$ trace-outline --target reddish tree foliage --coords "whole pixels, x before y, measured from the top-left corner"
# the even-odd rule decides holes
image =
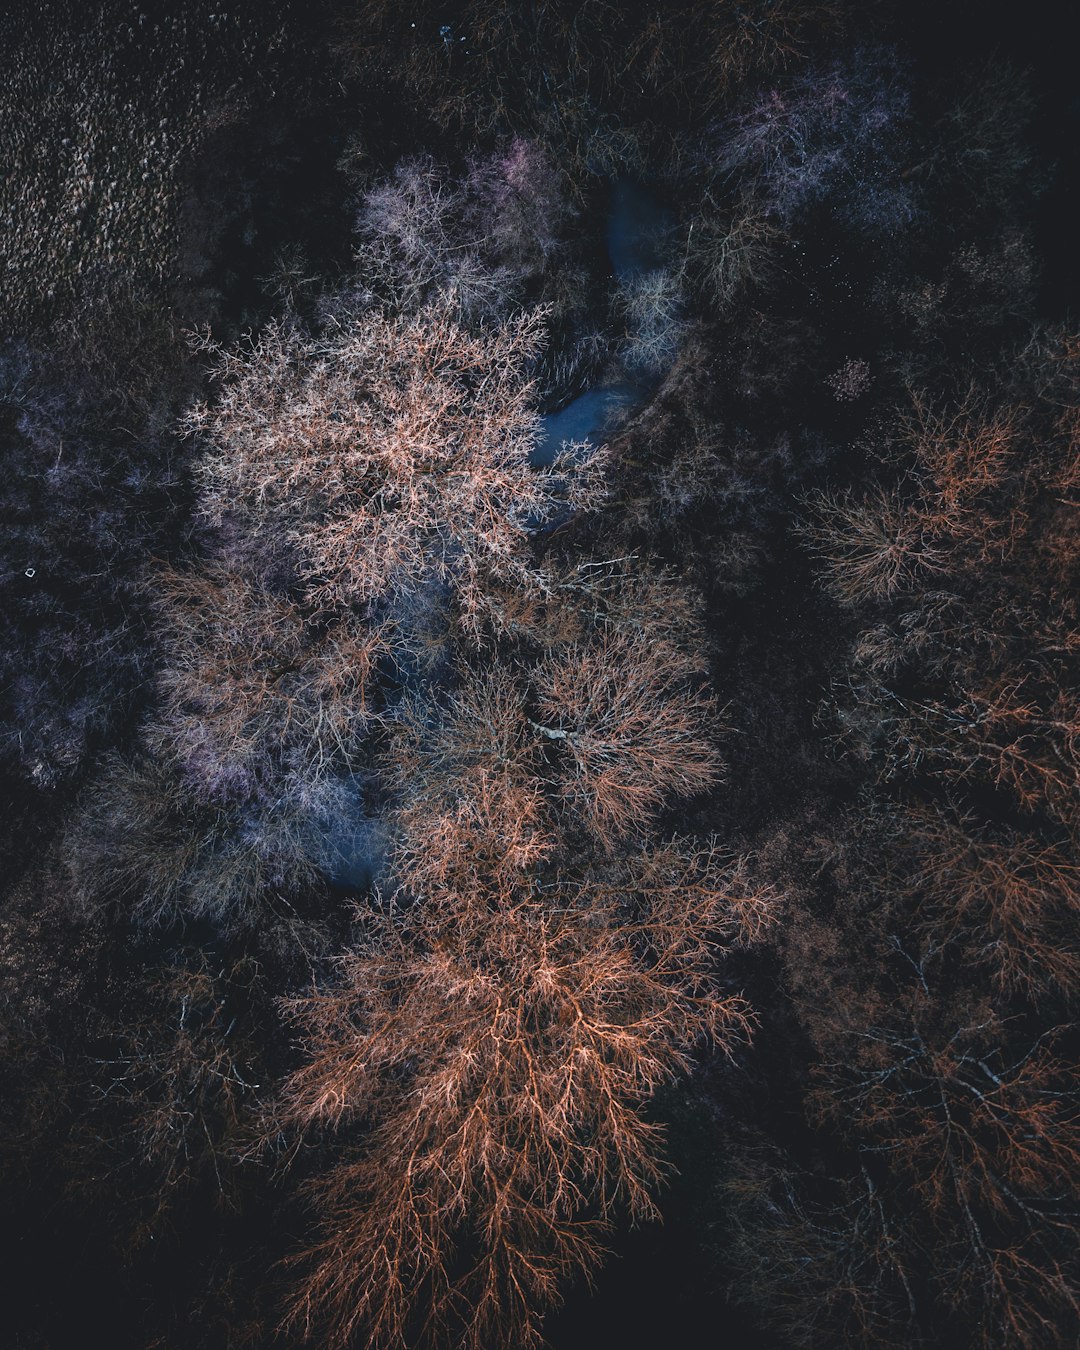
[[[1074,1226],[1080,1140],[1080,1095],[1068,1028],[1052,1026],[1041,1032],[1029,1009],[1013,1017],[995,1011],[983,988],[988,965],[1005,991],[1043,994],[1055,967],[1040,969],[1039,915],[1027,915],[1013,934],[993,911],[1015,901],[1031,910],[1036,889],[1072,884],[1062,857],[1023,858],[1019,839],[997,847],[983,833],[971,833],[970,856],[960,850],[972,823],[884,817],[904,843],[913,824],[926,868],[902,888],[896,851],[880,852],[864,817],[833,879],[844,887],[831,923],[798,915],[786,941],[789,981],[799,1018],[820,1051],[808,1100],[810,1119],[821,1130],[809,1164],[763,1142],[749,1149],[730,1187],[736,1207],[730,1249],[741,1276],[737,1296],[751,1302],[796,1345],[815,1346],[827,1335],[858,1346],[910,1346],[936,1334],[975,1348],[1070,1345],[1080,1327],[1080,1280]],[[932,940],[914,948],[896,935],[898,923],[924,927]],[[1030,962],[1014,949],[1031,932]]]
[[[900,490],[880,487],[857,497],[848,492],[832,495],[820,491],[807,498],[815,519],[805,530],[805,537],[826,566],[828,589],[844,604],[855,605],[868,601],[889,599],[906,590],[919,575],[941,569],[940,553],[936,552],[923,515],[909,508]]]
[[[1076,921],[1080,906],[1080,868],[1060,846],[1043,844],[1012,829],[991,830],[969,814],[955,820],[941,810],[912,811],[907,818],[915,853],[915,866],[909,885],[923,931],[934,944],[959,943],[966,955],[988,969],[998,990],[1020,992],[1035,998],[1051,986],[1068,996],[1080,971],[1080,952],[1076,937]]]
[[[541,566],[540,529],[602,499],[604,457],[573,446],[547,468],[530,462],[540,431],[531,376],[541,350],[544,312],[536,310],[487,328],[478,317],[498,287],[485,248],[511,257],[529,218],[534,256],[548,249],[545,203],[516,196],[538,167],[523,150],[503,165],[473,164],[470,188],[446,199],[435,166],[417,160],[365,200],[367,250],[384,268],[389,312],[359,293],[329,304],[319,333],[272,326],[256,345],[218,356],[219,399],[187,420],[201,442],[201,511],[216,525],[220,561],[197,573],[161,568],[155,578],[167,666],[159,678],[163,708],[143,734],[152,759],[112,767],[101,783],[81,867],[98,893],[119,892],[155,918],[177,909],[229,920],[318,861],[318,817],[333,814],[334,778],[368,755],[390,800],[389,901],[339,963],[339,980],[290,1006],[304,1040],[273,1117],[272,1133],[339,1135],[344,1147],[312,1185],[317,1227],[293,1302],[294,1322],[342,1347],[363,1329],[375,1345],[454,1335],[473,1346],[535,1344],[541,1316],[571,1275],[595,1264],[614,1214],[653,1215],[663,1132],[641,1112],[661,1082],[689,1067],[695,1046],[710,1038],[729,1054],[751,1031],[749,1005],[714,981],[723,950],[760,938],[773,922],[775,897],[712,845],[649,840],[660,809],[717,781],[717,707],[707,688],[700,600],[673,575],[630,556],[589,564]],[[448,241],[478,222],[490,235],[446,271]],[[255,544],[236,548],[235,532],[247,526]]]
[[[1080,1161],[1080,1113],[1075,1066],[1056,1050],[1053,1032],[1025,1041],[986,1010],[973,1009],[976,1020],[959,1024],[919,989],[908,1002],[907,1017],[866,1029],[851,1061],[826,1068],[833,1082],[822,1108],[849,1119],[869,1150],[883,1155],[906,1200],[891,1202],[933,1247],[935,1275],[943,1300],[977,1313],[979,1345],[1030,1347],[1065,1343],[1069,1328],[1080,1328],[1080,1295],[1072,1220],[1066,1205],[1075,1202]],[[905,1214],[912,1187],[917,1205]]]
[[[886,775],[930,771],[959,790],[990,786],[1008,796],[1028,818],[1044,813],[1072,831],[1077,823],[1080,728],[1076,714],[1076,598],[1080,591],[1080,510],[1070,494],[1080,456],[1075,410],[1080,399],[1080,367],[1072,343],[1060,339],[1032,346],[1017,364],[1011,402],[971,387],[950,411],[917,398],[881,451],[905,471],[901,483],[864,493],[817,497],[806,537],[826,563],[826,584],[846,605],[881,604],[885,619],[864,631],[856,648],[855,698],[863,708],[851,721],[855,736],[879,754]],[[912,693],[912,673],[922,674],[918,697]]]
[[[994,550],[999,557],[1017,528],[1016,503],[996,503],[993,498],[1014,471],[1020,418],[1018,410],[989,411],[974,388],[954,413],[938,413],[917,399],[910,415],[900,419],[890,450],[903,445],[912,457],[911,472],[897,487],[878,486],[861,495],[816,493],[810,499],[814,518],[803,534],[826,564],[828,587],[843,604],[856,605],[871,600],[888,600],[911,590],[920,582],[981,560]]]
[[[673,844],[577,880],[555,874],[534,885],[493,880],[487,896],[436,889],[418,909],[386,913],[362,948],[341,958],[337,986],[290,1005],[303,1036],[304,1062],[287,1081],[275,1127],[340,1130],[365,1123],[355,1158],[335,1164],[312,1187],[322,1233],[305,1256],[293,1316],[330,1345],[343,1347],[364,1326],[373,1345],[399,1344],[404,1336],[478,1347],[537,1344],[540,1311],[557,1300],[566,1277],[597,1262],[604,1232],[617,1210],[642,1218],[656,1213],[650,1193],[661,1176],[661,1128],[643,1118],[639,1108],[665,1079],[688,1068],[694,1042],[707,1034],[729,1053],[748,1035],[752,1019],[744,1001],[713,986],[711,941],[756,939],[773,911],[770,894],[753,890],[712,852]]]
[[[549,639],[549,652],[531,665],[519,660],[480,675],[470,672],[439,712],[418,699],[407,699],[399,711],[386,760],[386,773],[402,796],[399,823],[416,848],[411,866],[428,873],[481,853],[491,867],[519,868],[549,855],[564,826],[557,804],[563,802],[607,851],[631,835],[644,836],[665,802],[707,790],[717,782],[721,760],[713,740],[719,725],[715,699],[701,686],[706,662],[692,640],[697,633],[695,600],[669,578],[643,570],[620,573],[616,564],[599,564],[552,577],[553,602],[516,615],[517,625],[532,638]]]
[[[846,832],[815,839],[813,817],[774,851],[773,867],[788,854],[825,884],[807,888],[808,912],[796,909],[782,939],[787,984],[798,1019],[818,1052],[807,1100],[809,1122],[819,1131],[807,1152],[792,1156],[765,1138],[750,1147],[735,1185],[737,1210],[730,1250],[741,1276],[737,1296],[749,1300],[796,1345],[816,1346],[825,1337],[860,1346],[908,1346],[938,1339],[973,1348],[1064,1346],[1080,1332],[1080,1276],[1075,1229],[1080,1130],[1080,1095],[1071,1030],[1061,1024],[1075,964],[1076,871],[1069,849],[1021,828],[940,805],[896,805],[869,791],[849,817]]]
[[[550,855],[557,841],[543,788],[540,747],[526,720],[520,682],[510,670],[498,669],[467,682],[441,713],[412,701],[403,708],[388,757],[388,772],[398,787],[401,804],[395,820],[400,833],[398,864],[410,887],[423,895],[433,888],[447,888],[459,894],[473,894],[494,882],[500,889],[513,884]]]
[[[592,644],[573,648],[544,662],[533,674],[538,693],[539,733],[556,745],[561,754],[560,793],[607,848],[628,834],[643,831],[669,796],[692,796],[715,784],[721,761],[710,736],[717,722],[715,698],[686,682],[700,670],[700,658],[682,653],[646,636],[602,635]]]
[[[714,708],[707,695],[679,688],[700,676],[701,658],[675,645],[693,629],[694,608],[666,578],[604,565],[554,575],[549,601],[532,614],[527,631],[562,635],[550,656],[531,666],[520,660],[465,674],[457,690],[435,706],[416,695],[405,700],[391,726],[385,771],[398,799],[392,868],[400,891],[369,943],[343,959],[341,985],[294,1006],[305,1036],[305,1065],[290,1079],[275,1126],[368,1124],[357,1161],[336,1163],[313,1187],[322,1235],[307,1254],[295,1315],[341,1346],[363,1325],[377,1345],[424,1333],[436,1345],[457,1332],[469,1346],[534,1343],[542,1314],[571,1275],[599,1260],[602,1233],[619,1206],[640,1217],[653,1211],[650,1190],[661,1174],[657,1131],[638,1111],[662,1079],[688,1066],[692,1044],[707,1032],[728,1050],[750,1030],[747,1005],[712,984],[713,945],[759,941],[776,917],[775,896],[711,847],[677,842],[622,857],[612,851],[619,836],[643,832],[661,799],[714,781],[716,757],[708,738]],[[607,852],[593,860],[579,839],[577,867],[568,873],[562,761],[593,755],[606,779],[579,788],[581,808]],[[582,653],[594,653],[594,664],[575,682]],[[535,720],[557,712],[570,731]]]

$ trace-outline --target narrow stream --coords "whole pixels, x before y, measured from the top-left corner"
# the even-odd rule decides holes
[[[543,434],[530,459],[535,466],[550,465],[564,443],[588,441],[599,445],[609,430],[646,401],[661,379],[663,371],[633,377],[616,366],[608,380],[576,397],[559,410],[542,418]],[[606,226],[607,250],[613,273],[622,285],[632,285],[638,278],[663,268],[663,246],[674,225],[674,216],[643,187],[626,179],[613,182]]]

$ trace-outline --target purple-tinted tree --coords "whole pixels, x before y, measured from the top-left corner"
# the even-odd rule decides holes
[[[769,88],[716,128],[704,157],[705,167],[742,179],[770,214],[785,223],[816,205],[826,204],[860,230],[895,230],[911,221],[916,207],[911,186],[903,176],[909,95],[895,51],[864,49],[827,67],[811,67],[787,83]]]

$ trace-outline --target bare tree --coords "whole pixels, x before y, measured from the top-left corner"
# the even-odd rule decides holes
[[[713,941],[753,941],[767,922],[772,900],[711,850],[676,843],[583,878],[549,873],[538,885],[492,877],[486,895],[434,890],[406,912],[389,907],[364,946],[341,957],[336,984],[289,1006],[301,1034],[303,1062],[286,1083],[273,1129],[343,1132],[361,1125],[356,1153],[322,1175],[311,1187],[320,1231],[300,1264],[292,1317],[325,1344],[344,1347],[364,1327],[373,1345],[399,1344],[403,1337],[480,1347],[538,1344],[540,1312],[556,1300],[567,1277],[598,1262],[604,1232],[618,1210],[641,1219],[656,1214],[651,1194],[662,1175],[662,1127],[643,1118],[639,1108],[665,1079],[688,1069],[693,1045],[706,1035],[729,1053],[749,1035],[753,1019],[745,1002],[712,983]]]
[[[213,518],[240,509],[258,530],[286,530],[302,558],[316,600],[360,604],[413,593],[433,574],[448,583],[470,630],[492,616],[491,591],[501,584],[528,591],[545,585],[528,549],[532,530],[568,511],[595,505],[603,494],[599,460],[564,455],[545,469],[529,464],[540,431],[527,372],[543,342],[543,314],[535,311],[472,333],[440,308],[394,319],[372,311],[350,311],[344,304],[319,337],[272,327],[250,350],[219,354],[220,399],[193,411],[188,422],[207,447],[201,471],[204,510]]]
[[[283,763],[314,778],[335,768],[342,769],[374,717],[372,686],[378,662],[389,654],[388,629],[361,624],[349,610],[313,616],[293,601],[257,588],[236,574],[218,570],[182,572],[160,568],[152,578],[152,592],[161,612],[160,640],[167,659],[158,676],[164,716],[152,735],[159,750],[176,757],[190,782],[212,797],[252,796]]]
[[[944,941],[959,944],[967,956],[989,970],[997,988],[1005,992],[1018,991],[1036,998],[1052,985],[1067,996],[1074,988],[1080,968],[1080,954],[1075,934],[1076,916],[1080,908],[1080,869],[1065,850],[1010,829],[992,830],[969,812],[956,819],[942,810],[912,810],[905,815],[915,853],[915,865],[909,884],[923,931],[938,946]]]
[[[627,834],[645,830],[667,798],[702,793],[717,781],[721,760],[712,740],[718,721],[715,697],[692,682],[698,659],[644,636],[604,635],[589,645],[578,645],[543,662],[534,673],[538,697],[539,733],[556,745],[562,759],[559,787],[563,799],[583,818],[597,838],[608,847]]]

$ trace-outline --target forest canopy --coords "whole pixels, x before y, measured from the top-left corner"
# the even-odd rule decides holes
[[[0,633],[0,1180],[5,1218],[3,1342],[14,1350],[294,1347],[478,1350],[698,1344],[706,1333],[738,1349],[1052,1350],[1080,1339],[1080,1092],[1074,1007],[1080,967],[1080,340],[1074,229],[1080,132],[1063,5],[752,0],[238,3],[44,0],[0,15]]]

